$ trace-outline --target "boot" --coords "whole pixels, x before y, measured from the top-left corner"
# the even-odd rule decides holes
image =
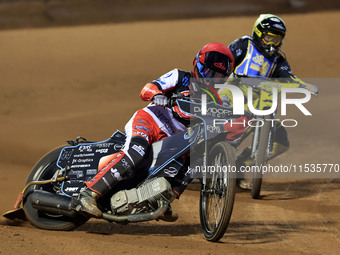
[[[271,155],[269,159],[272,159],[281,154],[285,152],[289,149],[289,147],[282,144],[278,142],[274,142],[273,145],[273,147]]]
[[[252,183],[248,181],[245,179],[240,179],[239,178],[238,183],[239,188],[246,190],[250,190],[252,187]]]
[[[250,166],[253,162],[253,160],[251,158],[251,151],[250,147],[246,147],[237,157],[236,164],[237,169],[240,169],[241,166]],[[237,178],[236,182],[237,186],[238,187],[243,190],[250,190],[252,186],[251,182],[247,181],[245,178],[244,173],[240,172],[237,173]]]
[[[246,147],[237,157],[236,164],[237,167],[244,166],[249,166],[253,164],[254,162],[251,158],[251,149],[250,147]]]
[[[86,188],[81,191],[78,196],[78,198],[76,201],[76,210],[92,217],[98,218],[102,218],[102,213],[97,206],[97,200],[99,199],[100,195],[86,187]]]

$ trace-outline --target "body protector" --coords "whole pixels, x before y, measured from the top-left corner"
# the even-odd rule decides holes
[[[253,41],[248,40],[248,44],[247,51],[246,55],[242,62],[236,67],[234,73],[240,76],[263,77],[272,77],[273,71],[275,70],[279,56],[275,55],[271,57],[267,57],[262,54],[255,45]]]

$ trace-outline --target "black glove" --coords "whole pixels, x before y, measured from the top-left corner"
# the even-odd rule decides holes
[[[155,105],[162,106],[167,106],[169,101],[169,99],[165,96],[161,94],[157,94],[159,95],[155,95],[153,98],[153,101]]]

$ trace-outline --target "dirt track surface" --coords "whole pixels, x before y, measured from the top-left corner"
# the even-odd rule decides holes
[[[23,29],[0,32],[0,130],[1,136],[0,159],[0,213],[10,210],[33,165],[46,152],[80,135],[92,140],[105,140],[117,129],[122,129],[135,110],[146,105],[138,97],[140,90],[145,83],[176,67],[190,71],[193,57],[204,44],[213,41],[228,43],[241,36],[249,33],[256,16],[240,17],[128,23],[48,29]],[[180,213],[180,219],[174,223],[151,222],[124,226],[96,220],[92,220],[75,231],[67,232],[44,231],[35,228],[26,222],[9,222],[0,216],[0,254],[66,254],[72,252],[88,254],[227,254],[340,254],[340,179],[284,179],[280,180],[264,180],[263,199],[253,201],[248,193],[237,193],[235,206],[228,231],[219,243],[208,243],[204,238],[199,227],[198,203],[199,193],[188,189],[173,207]],[[284,46],[294,73],[302,78],[338,78],[340,52],[338,46],[340,26],[340,11],[283,15],[289,30]],[[281,164],[328,163],[339,163],[340,142],[338,114],[340,110],[338,97],[340,92],[339,79],[328,79],[320,85],[320,95],[308,103],[308,109],[313,113],[313,117],[305,117],[298,111],[290,111],[288,117],[298,119],[299,126],[288,130],[292,149],[271,163]]]

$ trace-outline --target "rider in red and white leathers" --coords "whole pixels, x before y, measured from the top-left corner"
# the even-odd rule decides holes
[[[110,190],[120,181],[134,175],[135,166],[139,165],[148,153],[151,144],[157,141],[183,131],[186,130],[189,116],[183,112],[176,105],[170,108],[166,107],[172,95],[180,93],[185,96],[190,96],[190,78],[224,78],[230,75],[233,70],[234,61],[232,53],[227,46],[219,43],[209,43],[200,50],[194,60],[194,68],[193,72],[188,72],[177,69],[174,69],[155,80],[145,85],[140,94],[141,99],[145,101],[154,101],[146,107],[137,111],[128,122],[125,127],[126,141],[122,151],[106,157],[102,159],[99,166],[97,175],[92,179],[85,183],[85,187],[78,197],[77,203],[79,203],[82,211],[87,214],[94,217],[101,217],[102,213],[97,207],[96,200],[105,194]],[[177,187],[172,186],[174,193],[178,196],[183,192],[187,184],[188,180],[182,180]]]

